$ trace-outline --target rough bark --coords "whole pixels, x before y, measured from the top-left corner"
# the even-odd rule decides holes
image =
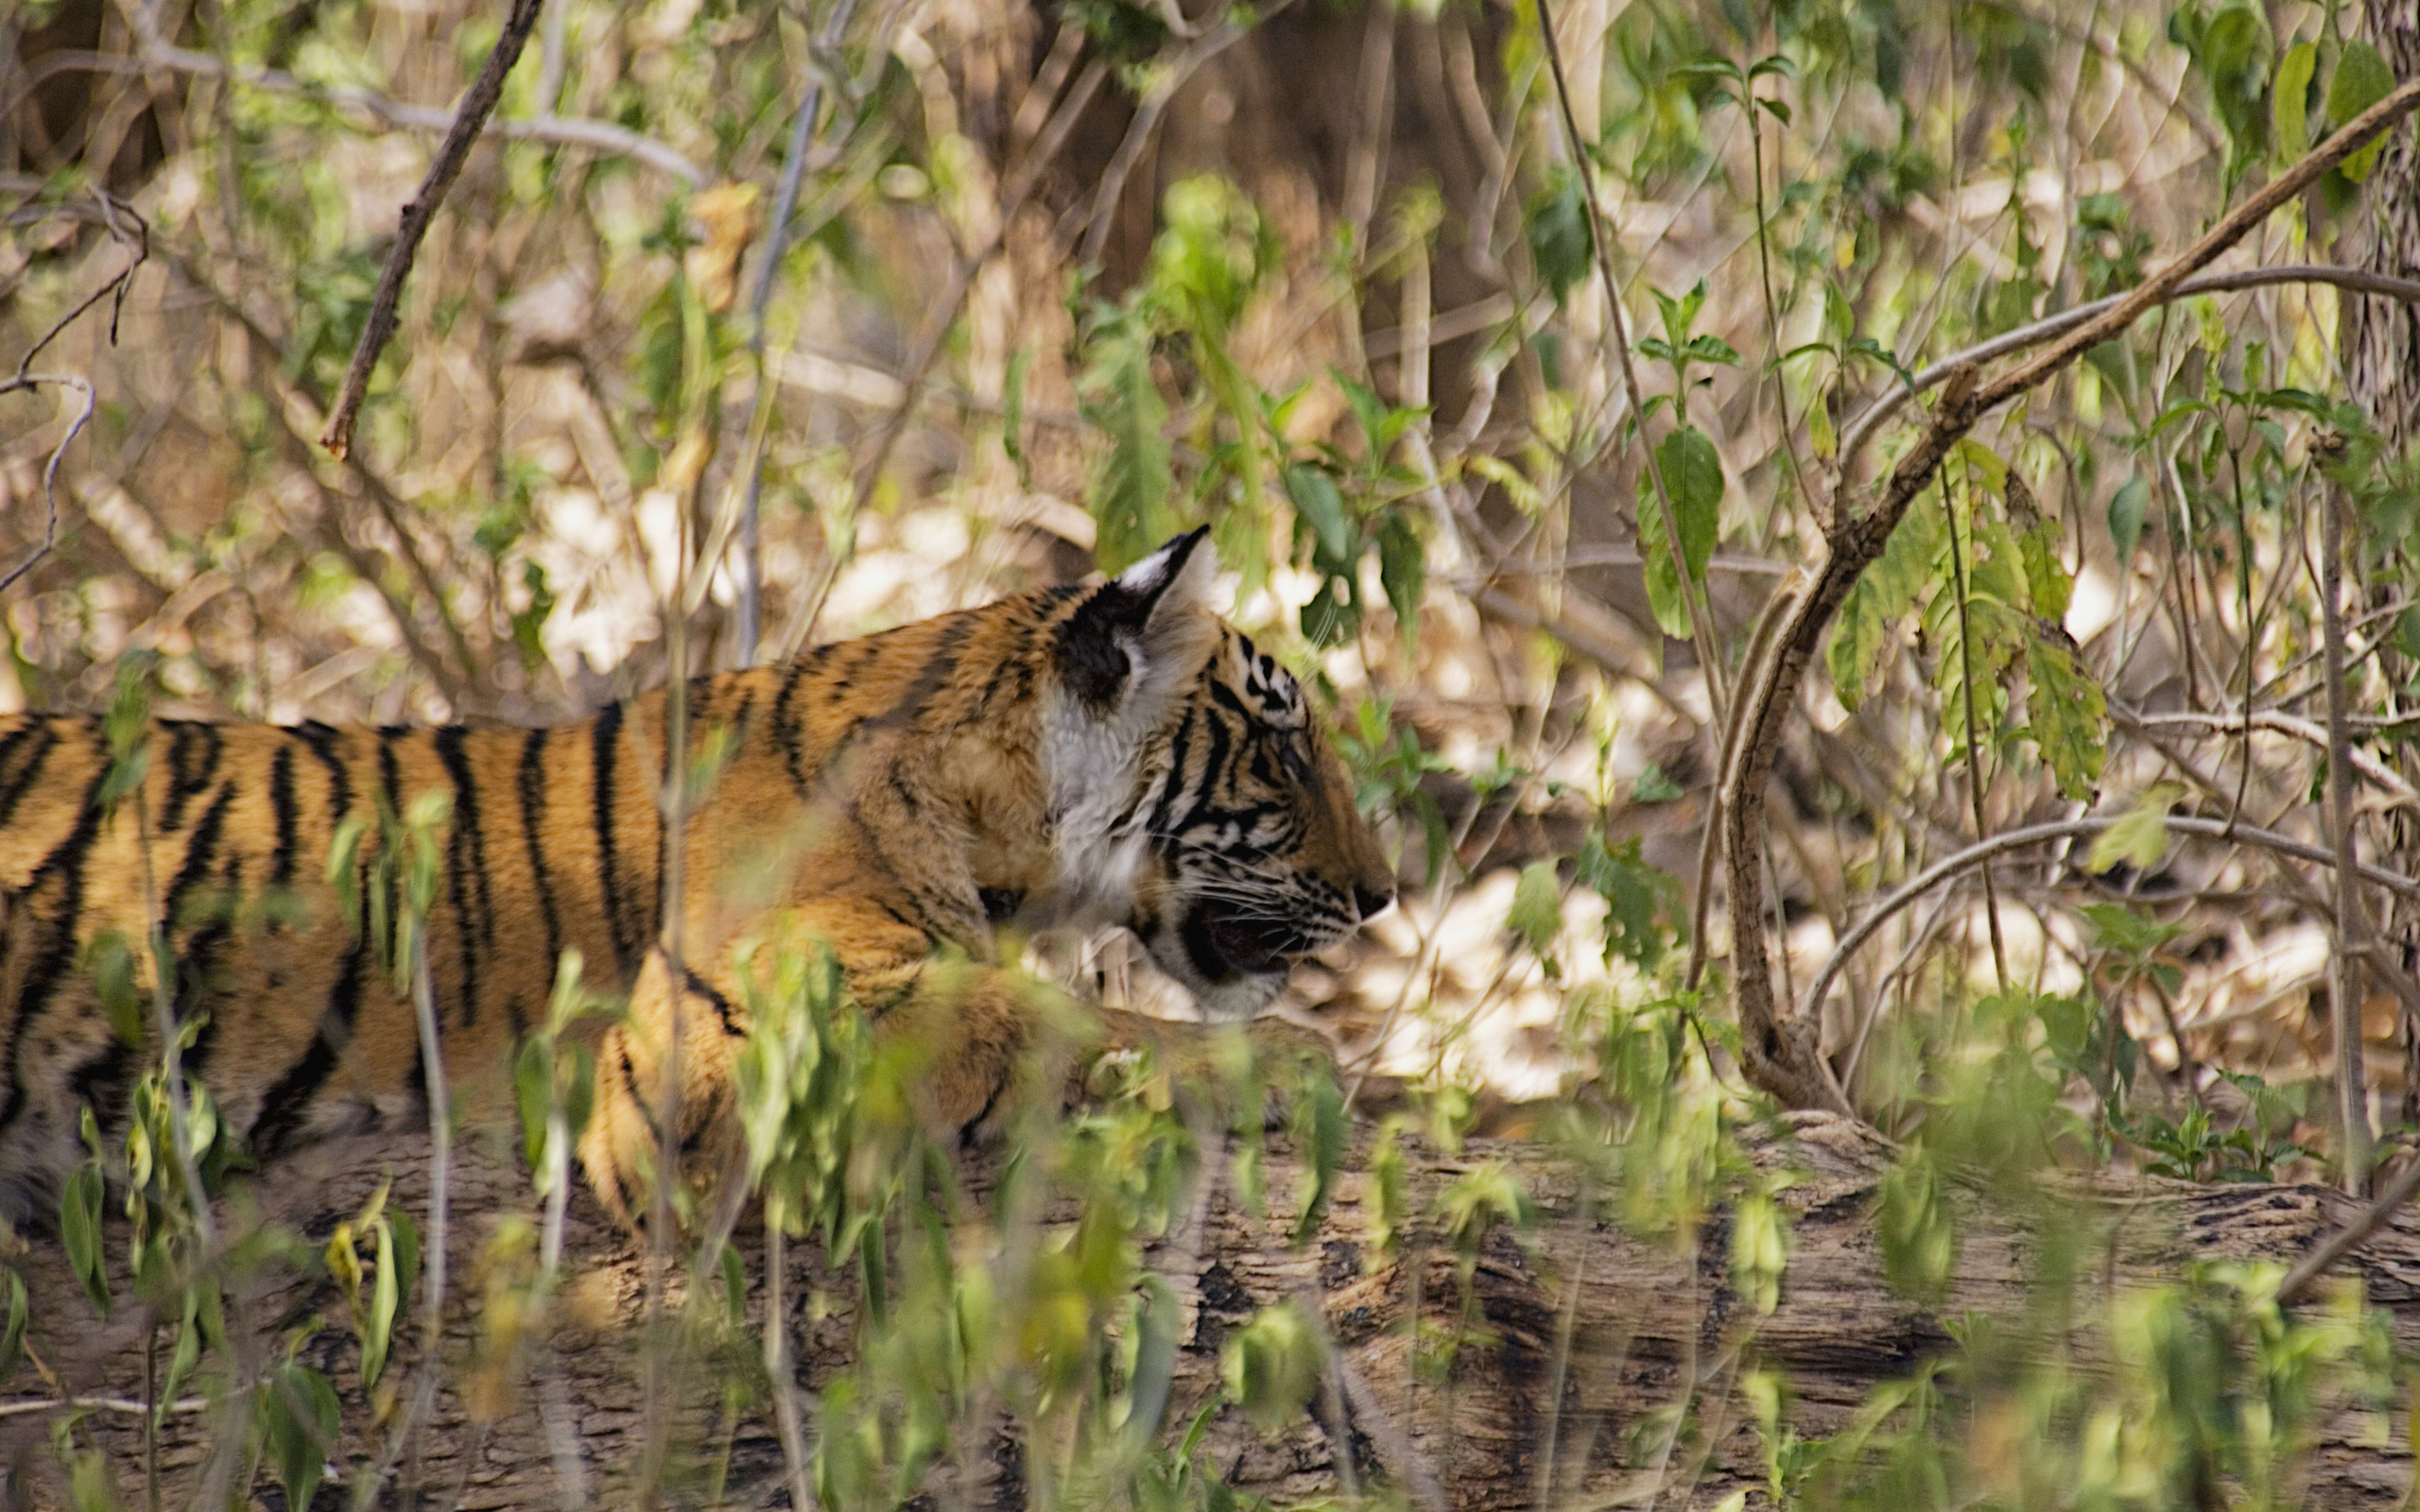
[[[1183,1300],[1184,1338],[1168,1420],[1177,1432],[1215,1388],[1220,1340],[1262,1304],[1318,1296],[1344,1363],[1341,1395],[1358,1483],[1427,1484],[1439,1502],[1464,1509],[1580,1504],[1651,1495],[1658,1506],[1707,1506],[1765,1475],[1754,1416],[1730,1390],[1749,1360],[1786,1375],[1791,1421],[1803,1435],[1840,1430],[1876,1383],[1902,1377],[1948,1341],[1947,1323],[1972,1309],[2007,1320],[2026,1316],[2027,1260],[2037,1236],[1978,1207],[1948,1297],[1930,1308],[1896,1297],[1885,1283],[1872,1226],[1875,1186],[1888,1155],[1856,1124],[1804,1113],[1750,1146],[1758,1163],[1804,1174],[1782,1196],[1795,1219],[1779,1309],[1760,1319],[1730,1284],[1727,1215],[1718,1212],[1690,1247],[1640,1244],[1613,1223],[1581,1217],[1576,1179],[1544,1144],[1483,1141],[1456,1155],[1412,1151],[1410,1194],[1416,1206],[1480,1162],[1502,1161],[1539,1203],[1530,1231],[1488,1233],[1466,1295],[1443,1240],[1415,1233],[1397,1263],[1371,1263],[1367,1178],[1350,1173],[1316,1243],[1297,1250],[1285,1243],[1296,1170],[1280,1151],[1269,1162],[1270,1212],[1255,1220],[1220,1195],[1189,1259],[1163,1248],[1150,1256]],[[526,1175],[505,1141],[472,1142],[458,1169],[457,1296],[444,1389],[420,1445],[420,1481],[432,1505],[560,1505],[560,1485],[529,1360],[484,1377],[474,1368],[482,1254],[500,1213],[530,1213]],[[2086,1235],[2088,1290],[2174,1279],[2188,1259],[2210,1256],[2294,1258],[2357,1211],[2342,1195],[2318,1187],[2140,1183],[2076,1183],[2049,1209]],[[583,1195],[574,1203],[566,1265],[585,1314],[555,1349],[592,1505],[616,1504],[639,1452],[641,1255]],[[33,1296],[32,1345],[69,1391],[140,1398],[143,1330],[129,1309],[97,1323],[52,1247],[22,1260]],[[266,1201],[286,1220],[320,1237],[391,1170],[399,1201],[421,1203],[426,1141],[384,1139],[326,1147],[282,1167]],[[1213,1419],[1204,1459],[1239,1489],[1288,1502],[1336,1488],[1339,1452],[1321,1414],[1267,1441],[1229,1408]],[[2325,1425],[2311,1459],[2311,1505],[2394,1505],[2411,1485],[2410,1445],[2360,1441],[2375,1421],[2347,1413]],[[727,1505],[786,1505],[781,1455],[769,1413],[723,1422],[703,1390],[677,1447],[708,1456],[729,1437]],[[2420,1348],[2420,1215],[2404,1213],[2361,1244],[2352,1259],[2406,1351]],[[812,1390],[850,1357],[850,1315],[814,1315],[816,1263],[796,1258],[786,1288],[800,1383]],[[39,1507],[64,1504],[66,1486],[50,1453],[47,1414],[0,1417],[21,1498]],[[346,1415],[337,1459],[358,1464],[381,1442],[356,1382],[353,1346],[333,1331],[304,1351],[337,1383]],[[1002,1435],[977,1452],[976,1506],[1025,1504],[1019,1448]],[[1687,1398],[1692,1378],[1714,1383],[1696,1402],[1705,1441],[1673,1454],[1660,1473],[1643,1427]],[[111,1452],[130,1505],[142,1498],[140,1440],[131,1418],[105,1413],[87,1419]],[[195,1476],[206,1418],[171,1418],[161,1453],[171,1498]],[[251,1297],[251,1316],[282,1323],[339,1305],[326,1290],[288,1281]],[[1430,1338],[1463,1337],[1445,1379],[1413,1372],[1408,1322],[1417,1312]],[[762,1315],[761,1247],[742,1231],[752,1309]],[[416,1363],[406,1350],[389,1370],[402,1382]],[[20,1366],[10,1399],[35,1389]],[[2081,1333],[2078,1357],[2098,1357],[2091,1334]],[[254,1497],[280,1505],[266,1475]],[[695,1482],[675,1502],[704,1500]]]

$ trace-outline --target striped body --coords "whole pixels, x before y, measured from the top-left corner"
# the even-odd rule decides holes
[[[625,1217],[638,1207],[671,1024],[680,1018],[684,1135],[725,1116],[730,1065],[746,1029],[731,949],[745,935],[833,947],[861,1004],[917,1002],[925,962],[942,946],[990,963],[992,919],[1019,909],[1033,922],[1128,923],[1202,996],[1246,982],[1254,1006],[1290,957],[1347,930],[1388,883],[1335,760],[1314,731],[1270,727],[1294,768],[1319,767],[1317,812],[1284,813],[1251,773],[1236,689],[1269,679],[1271,665],[1198,603],[1204,551],[1177,598],[1186,538],[1137,610],[1132,582],[1035,593],[809,652],[791,664],[693,680],[686,699],[690,751],[712,771],[684,824],[681,983],[658,949],[666,830],[661,815],[666,696],[659,691],[567,728],[377,730],[164,723],[150,731],[142,790],[105,815],[96,802],[111,762],[98,720],[0,719],[0,1217],[45,1217],[77,1159],[81,1107],[115,1127],[132,1078],[158,1052],[119,1037],[87,963],[95,940],[114,932],[132,949],[148,1015],[147,921],[166,919],[178,1018],[205,1017],[184,1065],[212,1090],[226,1125],[263,1157],[312,1138],[424,1117],[418,1031],[409,1002],[346,922],[327,868],[332,838],[348,817],[376,824],[433,790],[453,803],[425,943],[449,1075],[473,1106],[503,1107],[514,1042],[544,1011],[560,954],[580,951],[591,988],[631,993],[631,1015],[601,1044],[598,1112],[581,1154],[601,1196]],[[942,1022],[951,1048],[928,1090],[936,1122],[961,1125],[990,1108],[1026,1036],[1015,985],[956,973],[950,999],[904,1017]],[[1290,882],[1241,914],[1228,903],[1240,874]],[[1263,819],[1206,824],[1198,782]],[[1222,844],[1226,869],[1196,907],[1186,881]],[[1271,813],[1292,855],[1273,865]],[[1280,892],[1300,917],[1272,933]]]

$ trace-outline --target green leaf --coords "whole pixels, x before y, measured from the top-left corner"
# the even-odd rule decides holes
[[[1621,956],[1651,970],[1663,958],[1668,932],[1659,926],[1658,906],[1678,896],[1677,881],[1643,860],[1640,841],[1635,835],[1616,847],[1608,847],[1601,832],[1593,832],[1583,843],[1575,861],[1578,881],[1598,893],[1608,905],[1603,926],[1606,959]]]
[[[308,1507],[325,1471],[329,1451],[334,1447],[338,1425],[338,1403],[333,1387],[318,1370],[291,1362],[275,1369],[260,1398],[259,1415],[270,1458],[274,1464],[289,1507]]]
[[[1426,584],[1426,554],[1409,518],[1400,510],[1390,509],[1381,517],[1377,537],[1382,586],[1407,644],[1416,636]]]
[[[106,1317],[112,1310],[102,1230],[103,1173],[95,1160],[88,1160],[78,1165],[63,1185],[60,1197],[60,1238],[73,1273],[78,1280],[96,1313]]]
[[[1274,1435],[1298,1422],[1319,1383],[1324,1362],[1319,1331],[1294,1302],[1287,1301],[1263,1309],[1227,1342],[1221,1352],[1220,1376],[1227,1397],[1240,1407],[1248,1419],[1265,1435]]]
[[[1682,539],[1682,555],[1691,581],[1703,582],[1718,537],[1724,482],[1719,456],[1709,437],[1693,427],[1684,427],[1668,434],[1655,449],[1656,459]],[[1685,597],[1667,541],[1663,510],[1651,482],[1641,490],[1636,504],[1640,548],[1651,606],[1661,627],[1674,638],[1687,640],[1692,632]]]
[[[2155,868],[2168,848],[2167,817],[2176,799],[2183,796],[2183,788],[2171,783],[2158,783],[2142,795],[2134,807],[2115,820],[2095,841],[2086,863],[2089,870],[2102,874],[2122,862],[2144,873]]]
[[[2028,713],[2030,731],[2063,797],[2072,799],[2088,799],[2099,782],[2104,760],[2106,708],[2104,692],[2090,671],[2080,666],[2070,647],[2039,632],[2027,644],[2029,681]]]
[[[1777,1308],[1780,1287],[1787,1263],[1786,1215],[1769,1194],[1759,1192],[1743,1195],[1734,1207],[1731,1252],[1731,1270],[1734,1286],[1750,1300],[1758,1315],[1770,1315]]]
[[[1024,477],[1027,461],[1023,447],[1023,438],[1027,380],[1032,355],[1032,347],[1021,345],[1011,356],[1004,378],[1002,437],[1003,450]]]
[[[1854,711],[1864,698],[1882,653],[1893,637],[1900,623],[1931,581],[1942,541],[1939,516],[1929,509],[1910,509],[1889,540],[1881,556],[1867,567],[1846,595],[1836,617],[1826,656],[1836,694],[1845,708]]]
[[[387,1220],[392,1233],[394,1259],[393,1272],[397,1282],[396,1316],[406,1315],[421,1268],[421,1245],[417,1225],[407,1212],[399,1207],[389,1210]]]
[[[1315,544],[1315,562],[1324,573],[1349,572],[1357,557],[1354,524],[1336,481],[1324,470],[1305,462],[1288,465],[1284,475],[1286,490],[1299,516],[1312,529]]]
[[[2108,507],[2107,521],[2120,572],[2130,567],[2140,539],[2149,497],[2149,485],[2141,476],[2131,478],[2116,491]]]
[[[5,1380],[19,1359],[28,1317],[28,1296],[23,1278],[11,1267],[6,1271],[7,1305],[5,1322],[0,1322],[0,1380]]]
[[[1960,1248],[1960,1234],[1931,1156],[1921,1146],[1915,1146],[1884,1175],[1877,1228],[1888,1281],[1894,1292],[1922,1300],[1937,1297],[1946,1287]]]
[[[87,949],[87,959],[94,976],[96,992],[109,1016],[113,1030],[121,1045],[140,1049],[145,1038],[144,1015],[146,1005],[135,982],[133,957],[122,936],[113,931],[97,936]]]
[[[2290,47],[2279,63],[2273,86],[2273,122],[2280,147],[2288,160],[2299,159],[2308,151],[2308,92],[2318,58],[2315,43],[2305,40]]]
[[[1559,976],[1559,968],[1551,954],[1551,945],[1563,927],[1561,887],[1554,863],[1541,860],[1526,867],[1518,877],[1506,925],[1522,937],[1546,967],[1548,977]]]
[[[1292,1235],[1292,1244],[1299,1247],[1316,1236],[1335,1188],[1335,1179],[1342,1165],[1350,1132],[1341,1091],[1333,1074],[1322,1067],[1310,1070],[1296,1110],[1296,1147],[1308,1151],[1308,1191]]]
[[[1089,363],[1078,382],[1083,418],[1107,436],[1111,443],[1093,478],[1092,507],[1100,528],[1097,553],[1105,571],[1115,572],[1140,558],[1174,531],[1176,522],[1167,506],[1172,484],[1169,445],[1162,434],[1168,413],[1151,374],[1152,341],[1147,324],[1138,314],[1121,313],[1094,336]]]
[[[1675,800],[1685,796],[1685,789],[1666,773],[1658,763],[1650,762],[1642,770],[1633,785],[1633,800],[1641,803],[1658,803]]]
[[[2340,129],[2395,89],[2394,71],[2370,43],[2356,38],[2345,43],[2327,88],[2326,112],[2333,128]],[[2344,161],[2338,170],[2347,180],[2356,183],[2364,181],[2394,133],[2383,131]]]
[[[1525,233],[1539,275],[1560,303],[1571,287],[1586,277],[1592,264],[1593,249],[1582,186],[1579,175],[1566,165],[1557,163],[1549,168],[1546,185],[1529,199],[1524,209]]]

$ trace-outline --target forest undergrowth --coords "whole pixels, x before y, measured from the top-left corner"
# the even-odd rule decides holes
[[[2168,1245],[2157,1277],[2115,1282],[2130,1208],[2184,1183],[2330,1187],[2351,1200],[2342,1238],[2420,1231],[2401,1204],[2420,1179],[2420,26],[2382,0],[1412,0],[536,3],[24,0],[0,20],[1,706],[95,715],[119,751],[110,822],[138,825],[146,718],[532,723],[1137,558],[1206,524],[1233,618],[1314,689],[1399,869],[1399,907],[1297,972],[1277,1011],[1334,1041],[1338,1074],[1235,1055],[1227,1096],[1203,1103],[1148,1058],[1103,1064],[1075,1113],[1040,1110],[977,1172],[907,1117],[914,1057],[866,1033],[823,959],[784,960],[739,1063],[746,1169],[644,1240],[631,1330],[638,1453],[592,1465],[556,1342],[602,1306],[563,1243],[605,1000],[572,961],[512,1070],[525,1179],[509,1211],[452,1208],[443,1078],[432,1164],[308,1233],[245,1196],[250,1160],[179,1066],[180,917],[78,962],[150,1059],[124,1141],[91,1140],[49,1236],[12,1246],[0,1382],[19,1492],[38,1504],[355,1504],[466,1493],[418,1479],[429,1422],[537,1414],[562,1502],[963,1506],[1010,1487],[1032,1505],[2249,1506],[2411,1503],[2420,1316],[2330,1252]],[[1473,1299],[1500,1246],[1544,1256],[1547,1223],[1622,1234],[1713,1279],[1726,1298],[1651,1413],[1564,1422],[1564,1372],[1610,1366],[1548,1328],[1553,1394],[1511,1491],[1449,1486],[1455,1394],[1505,1335]],[[1876,1286],[1940,1339],[1853,1401],[1824,1394],[1759,1342],[1801,1259],[1788,1130],[1811,1110],[1856,1122],[1885,1154],[1862,1202]],[[1395,1346],[1446,1426],[1389,1429],[1314,1296],[1270,1298],[1205,1345],[1198,1283],[1214,1204],[1307,1254],[1341,1199],[1366,1227],[1353,1265],[1442,1277]],[[444,889],[446,808],[424,799],[339,839],[329,876],[375,875],[350,907],[428,1016],[424,922]],[[56,1243],[94,1319],[140,1320],[143,1395],[93,1395],[30,1348],[29,1256]],[[527,44],[400,283],[393,339],[362,343],[403,214],[471,83],[518,26]],[[1078,997],[1190,1014],[1128,940],[1020,941],[1035,975]],[[2020,1306],[1962,1310],[1979,1226],[2022,1234]],[[1327,1456],[1250,1473],[1236,1434]],[[1514,1143],[1545,1152],[1568,1193],[1527,1191]],[[308,1277],[307,1309],[264,1308],[268,1274]]]

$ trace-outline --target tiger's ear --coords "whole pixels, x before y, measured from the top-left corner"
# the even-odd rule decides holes
[[[1207,526],[1175,539],[1093,593],[1057,630],[1057,658],[1064,684],[1084,705],[1102,713],[1132,709],[1163,697],[1194,675],[1218,640],[1219,624],[1209,603],[1217,567],[1215,552],[1206,548]]]

